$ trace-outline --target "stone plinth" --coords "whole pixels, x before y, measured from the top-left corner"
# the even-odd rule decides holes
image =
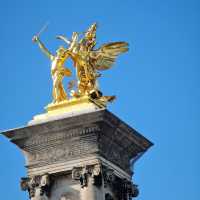
[[[137,186],[131,183],[132,172],[131,167],[134,162],[153,144],[140,134],[107,110],[104,109],[92,112],[65,118],[41,123],[27,126],[22,128],[12,130],[2,133],[7,137],[22,150],[25,156],[28,178],[22,178],[21,184],[22,190],[28,190],[30,198],[34,200],[42,199],[57,200],[127,200],[138,195],[138,191]]]

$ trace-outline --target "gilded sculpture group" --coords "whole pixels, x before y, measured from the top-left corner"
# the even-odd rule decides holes
[[[76,75],[77,81],[73,81],[69,82],[70,95],[75,98],[79,98],[83,96],[87,96],[91,99],[100,101],[105,102],[111,101],[116,97],[112,96],[103,96],[98,87],[97,80],[101,75],[98,71],[105,70],[111,68],[114,63],[117,56],[122,53],[128,51],[128,43],[124,42],[115,42],[109,43],[102,45],[99,49],[94,49],[96,42],[96,34],[97,24],[93,23],[81,38],[81,34],[77,32],[73,32],[72,37],[70,40],[65,37],[61,35],[56,37],[66,43],[67,47],[66,48],[62,46],[56,51],[56,55],[54,55],[46,48],[37,35],[33,37],[33,41],[37,42],[40,48],[47,56],[51,61],[51,74],[53,82],[53,102],[54,104],[69,100],[69,98],[63,86],[63,79],[65,76],[70,77],[72,74],[70,70],[64,66],[65,61],[70,58],[73,62],[76,70]],[[76,91],[71,89],[76,86]]]

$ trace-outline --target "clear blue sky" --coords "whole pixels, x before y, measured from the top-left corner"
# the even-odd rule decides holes
[[[65,34],[70,38],[72,31],[83,31],[96,20],[99,24],[97,34],[98,44],[110,41],[126,40],[130,45],[130,51],[120,57],[112,70],[105,72],[101,82],[101,89],[106,94],[116,94],[118,98],[116,102],[109,106],[110,110],[156,144],[136,163],[134,181],[139,185],[140,193],[138,200],[196,200],[200,198],[199,181],[200,160],[199,155],[200,108],[199,104],[200,100],[200,83],[199,79],[200,69],[200,61],[199,57],[200,43],[199,15],[200,4],[199,0],[168,0],[164,1],[158,0],[116,0],[112,1],[106,0],[96,1],[92,0],[76,1],[68,1],[64,0],[56,1],[39,0],[29,1],[25,0],[15,1],[7,0],[1,2],[0,13],[0,41],[1,46],[0,55],[1,82],[0,87],[1,94],[0,103],[0,129],[3,130],[24,125],[36,114],[43,112],[43,107],[51,101],[51,83],[49,61],[31,41],[33,35],[38,32],[46,21],[51,21],[48,30],[40,37],[53,53],[60,44],[54,37],[58,34]],[[5,200],[18,199],[27,199],[27,193],[20,191],[19,183],[20,177],[25,176],[24,159],[21,152],[5,138],[0,135],[0,154],[1,158],[0,173],[1,180],[0,185],[1,198]]]

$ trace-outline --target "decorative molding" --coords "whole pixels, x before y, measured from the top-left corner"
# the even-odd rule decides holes
[[[46,166],[53,164],[81,158],[91,155],[101,156],[119,167],[127,173],[131,175],[130,162],[132,158],[132,165],[138,157],[153,144],[136,131],[126,124],[113,114],[106,110],[101,110],[76,116],[50,121],[46,123],[39,124],[13,130],[3,133],[5,135],[10,138],[12,142],[22,149],[26,157],[27,162],[26,165],[28,169],[31,169]]]
[[[51,164],[60,161],[65,161],[79,157],[82,155],[94,153],[98,151],[98,141],[97,143],[98,138],[97,134],[92,133],[88,136],[84,136],[83,138],[73,138],[72,142],[71,140],[66,141],[60,140],[59,144],[56,140],[54,143],[50,144],[45,144],[47,145],[43,147],[45,148],[40,148],[40,151],[36,151],[34,150],[30,151],[26,154],[28,162],[28,167],[34,166],[35,167],[44,163],[44,165],[48,163],[49,164]]]
[[[56,141],[60,141],[67,140],[74,137],[90,134],[91,133],[100,131],[100,129],[98,125],[92,126],[90,124],[90,127],[82,127],[74,129],[58,131],[59,132],[55,132],[55,134],[52,134],[52,132],[44,134],[35,134],[27,139],[24,143],[23,148],[29,148],[32,146],[45,144],[45,145],[53,142],[54,144]]]

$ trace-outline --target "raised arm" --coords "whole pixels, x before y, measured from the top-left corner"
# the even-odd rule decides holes
[[[44,45],[40,40],[38,36],[34,36],[33,38],[33,42],[37,42],[40,48],[45,55],[51,60],[53,60],[54,57]]]

